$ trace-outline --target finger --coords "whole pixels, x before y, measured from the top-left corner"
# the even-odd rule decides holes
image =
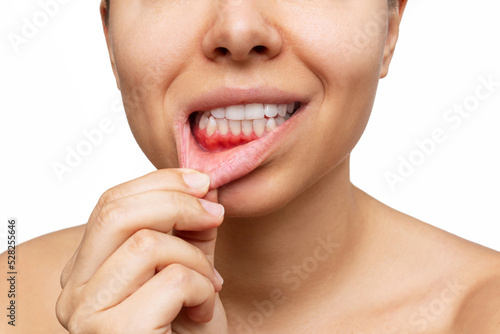
[[[120,198],[155,190],[167,190],[183,192],[201,198],[207,193],[210,181],[208,175],[202,173],[192,169],[179,168],[175,169],[162,169],[158,170],[108,189],[100,198],[90,217],[89,221],[93,220],[98,214],[101,208],[108,203]],[[194,176],[198,176],[203,179],[193,180]],[[191,180],[191,187],[185,180]],[[207,184],[200,185],[204,179]]]
[[[206,194],[210,182],[208,176],[193,169],[181,168],[175,169],[161,169],[138,178],[124,183],[109,189],[102,195],[90,216],[89,221],[94,221],[102,208],[107,204],[121,198],[149,191],[158,190],[170,190],[183,192],[200,198]],[[80,249],[80,245],[66,265],[60,277],[60,286],[64,287],[73,268],[76,257]],[[200,180],[193,182],[193,175],[199,175],[208,179],[208,185],[199,186]],[[86,227],[84,237],[87,233],[87,225]],[[186,183],[190,178],[191,184]]]
[[[180,264],[199,273],[209,279],[213,286],[213,291],[221,291],[221,283],[217,278],[212,265],[202,251],[179,238],[156,231],[143,229],[135,233],[118,248],[103,264],[96,272],[85,286],[83,292],[83,298],[87,300],[93,299],[96,312],[115,306],[129,296],[165,267],[173,263]]]
[[[206,322],[212,318],[215,299],[215,293],[211,282],[204,276],[179,264],[173,264],[166,267],[154,276],[120,304],[103,313],[112,319],[123,319],[124,315],[130,315],[127,328],[121,328],[120,333],[148,333],[154,330],[169,330],[171,324],[183,307],[199,306],[200,310],[196,314],[204,317],[193,321]]]
[[[219,225],[223,217],[217,217],[207,212],[198,198],[180,192],[164,191],[152,191],[118,199],[104,207],[96,221],[89,223],[71,273],[69,278],[77,285],[84,285],[108,257],[126,240],[138,230],[147,229],[155,230],[166,233],[175,228],[181,230],[206,230]]]
[[[218,203],[218,192],[217,188],[215,188],[208,191],[203,198],[203,199],[214,202]]]
[[[66,264],[61,273],[60,278],[60,285],[63,290],[64,288],[72,270],[77,256],[81,246],[81,242],[78,247],[70,259]]]
[[[196,247],[200,248],[208,258],[214,266],[214,258],[215,248],[217,233],[217,228],[213,228],[208,230],[202,231],[185,231],[173,230],[172,234],[181,238],[185,240]],[[206,195],[203,199],[213,202],[218,203],[218,193],[217,189],[211,189]]]

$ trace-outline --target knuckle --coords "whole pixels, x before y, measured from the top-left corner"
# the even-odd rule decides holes
[[[180,193],[175,191],[170,191],[169,194],[169,200],[172,206],[179,209],[180,208],[185,205],[184,202],[184,200]]]
[[[82,322],[82,318],[79,313],[74,313],[69,320],[67,327],[68,332],[71,334],[79,334],[83,333],[82,327],[83,329],[84,325]]]
[[[70,334],[98,333],[101,333],[93,327],[101,327],[101,324],[99,322],[99,326],[95,326],[96,324],[96,314],[93,313],[91,307],[86,304],[81,304],[73,313],[69,319],[68,323],[67,328]]]
[[[192,201],[189,201],[186,195],[184,195],[178,192],[170,192],[170,202],[173,208],[175,208],[176,216],[177,220],[182,223],[185,222],[186,218],[192,210],[193,204],[192,206]]]
[[[131,237],[127,239],[125,247],[130,253],[135,254],[140,254],[146,252],[150,252],[156,249],[156,245],[158,241],[158,234],[151,230],[147,229],[141,229],[134,233]]]
[[[74,303],[76,299],[73,291],[66,288],[61,291],[56,302],[55,309],[57,318],[61,325],[67,328],[74,308]]]
[[[100,196],[98,203],[101,207],[119,198],[119,192],[116,187],[113,187],[108,189]]]
[[[116,202],[111,202],[103,206],[102,206],[97,216],[95,223],[97,228],[101,228],[106,226],[111,225],[117,226],[120,222],[122,222],[125,217],[125,209]]]
[[[103,316],[103,314],[102,313],[100,317],[99,315],[99,321],[98,329],[95,333],[102,334],[124,333],[128,332],[124,329],[125,323],[122,321],[116,321],[115,317],[110,316],[110,315]]]
[[[174,288],[177,287],[181,288],[192,284],[194,279],[193,272],[184,266],[179,264],[171,264],[161,271],[165,271],[166,278],[170,286]]]
[[[69,308],[63,297],[64,291],[63,289],[63,293],[62,293],[60,294],[56,303],[56,316],[60,324],[67,328],[68,323],[69,319]]]
[[[201,263],[210,264],[210,263],[206,255],[200,248],[192,246],[194,247],[194,252],[195,252],[198,259]]]

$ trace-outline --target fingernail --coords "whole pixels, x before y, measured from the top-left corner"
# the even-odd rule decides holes
[[[201,173],[183,173],[182,176],[184,180],[184,181],[189,187],[197,189],[204,188],[208,186],[210,182],[210,179],[208,175]]]
[[[224,207],[220,204],[209,201],[203,199],[199,199],[200,202],[204,209],[209,213],[217,217],[221,217],[224,213]]]
[[[220,274],[215,268],[214,266],[214,271],[216,276],[219,281],[220,281],[221,285],[223,285],[224,280]]]

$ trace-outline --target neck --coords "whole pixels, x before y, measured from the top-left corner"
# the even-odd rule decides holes
[[[293,295],[295,300],[307,299],[307,296],[316,295],[313,290],[321,293],[328,283],[328,291],[332,290],[332,280],[324,277],[329,277],[335,280],[345,279],[363,243],[365,221],[361,214],[359,191],[349,181],[349,158],[279,210],[265,216],[246,218],[228,216],[218,230],[218,235],[215,258],[216,267],[225,279],[221,295],[224,301],[248,310],[253,307],[252,301],[259,301],[288,298]]]

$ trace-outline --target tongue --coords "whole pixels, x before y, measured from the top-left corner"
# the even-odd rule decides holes
[[[202,129],[201,130],[197,124],[193,125],[191,130],[195,139],[201,147],[205,150],[209,152],[217,152],[227,150],[247,143],[259,138],[253,131],[248,135],[241,133],[237,135],[232,134],[229,130],[226,135],[221,134],[218,130],[210,136],[207,136],[207,128]]]

